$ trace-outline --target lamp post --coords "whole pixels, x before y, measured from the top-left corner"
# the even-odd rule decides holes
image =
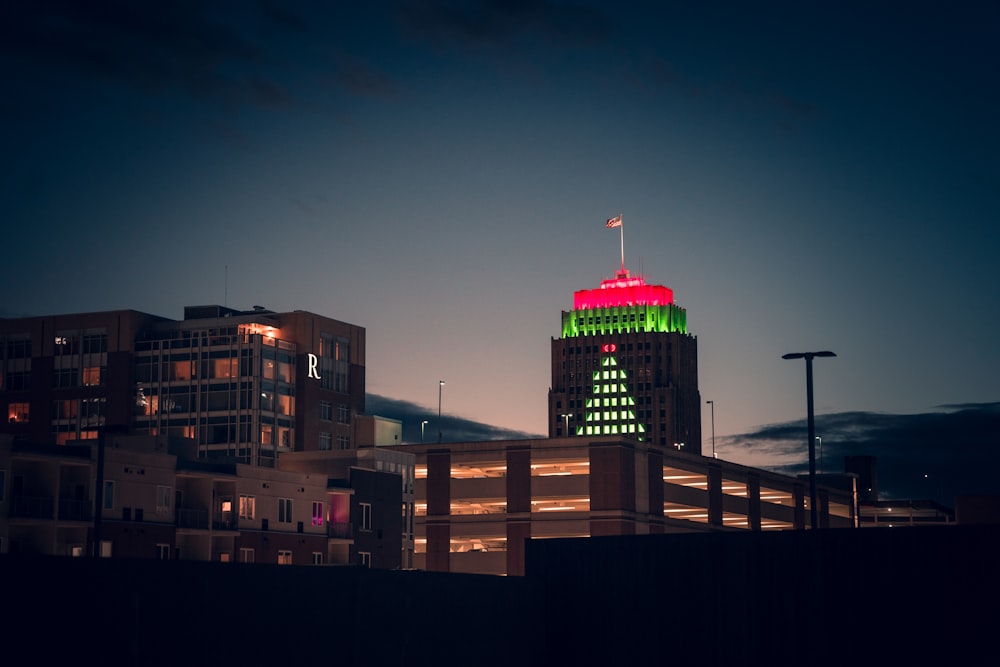
[[[421,423],[421,443],[425,442],[424,441],[425,430],[425,426],[429,423],[428,420],[423,420]]]
[[[442,394],[443,388],[445,381],[443,380],[439,380],[439,405],[438,420],[439,434],[438,443],[442,442],[441,410]]]
[[[714,400],[709,400],[705,402],[711,406],[711,412],[712,434],[712,450],[713,458],[716,458],[715,439],[714,416]]]
[[[823,440],[822,436],[815,436],[818,443],[819,455],[818,472],[822,473],[824,468],[823,459],[823,450],[822,448]]]
[[[568,413],[559,415],[563,418],[565,424],[565,428],[564,435],[569,436],[570,435],[568,422],[572,415]]]
[[[781,359],[797,359],[804,358],[806,362],[807,404],[809,466],[810,490],[810,511],[811,527],[815,530],[818,526],[818,516],[816,478],[815,436],[813,390],[812,360],[817,357],[835,357],[835,353],[828,351],[818,351],[820,352],[792,353],[783,355]]]

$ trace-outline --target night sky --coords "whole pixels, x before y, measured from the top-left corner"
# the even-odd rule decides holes
[[[366,327],[368,408],[397,406],[437,414],[438,380],[444,378],[443,411],[459,420],[526,434],[546,434],[550,343],[575,290],[595,287],[621,264],[619,234],[603,221],[622,213],[626,267],[672,289],[698,342],[701,399],[714,401],[719,456],[750,465],[801,465],[805,436],[805,363],[780,359],[784,353],[832,349],[838,357],[814,362],[818,429],[831,460],[844,453],[884,455],[907,481],[956,477],[927,493],[947,501],[956,492],[1000,491],[973,472],[997,465],[1000,425],[1000,264],[995,260],[1000,212],[1000,4],[977,2],[706,3],[509,1],[479,2],[5,2],[0,10],[0,140],[4,262],[0,266],[0,317],[130,309],[180,319],[187,304],[311,311]],[[711,451],[710,410],[704,405],[703,450]]]

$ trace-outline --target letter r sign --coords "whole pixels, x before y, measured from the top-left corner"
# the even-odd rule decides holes
[[[317,369],[318,361],[318,357],[312,353],[307,353],[307,362],[308,366],[307,377],[311,378],[320,379]]]

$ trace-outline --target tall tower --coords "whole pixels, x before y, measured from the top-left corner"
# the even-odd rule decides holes
[[[562,336],[552,339],[552,383],[549,393],[549,437],[621,435],[697,454],[701,454],[700,396],[697,377],[697,339],[687,333],[686,310],[673,303],[673,290],[664,286],[647,284],[642,276],[633,277],[624,267],[612,278],[603,280],[598,288],[575,291],[572,311],[562,311]]]

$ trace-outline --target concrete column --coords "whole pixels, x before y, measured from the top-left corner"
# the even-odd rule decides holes
[[[708,502],[708,523],[713,526],[720,527],[723,525],[723,508],[722,475],[721,466],[717,463],[711,463],[707,466]]]
[[[761,531],[761,511],[760,488],[760,476],[756,473],[749,473],[747,479],[746,488],[747,486],[748,511],[748,526],[751,531]]]
[[[427,514],[425,526],[427,539],[426,554],[426,566],[429,571],[450,572],[450,451],[429,451],[427,455],[428,476],[426,485],[427,491]]]

